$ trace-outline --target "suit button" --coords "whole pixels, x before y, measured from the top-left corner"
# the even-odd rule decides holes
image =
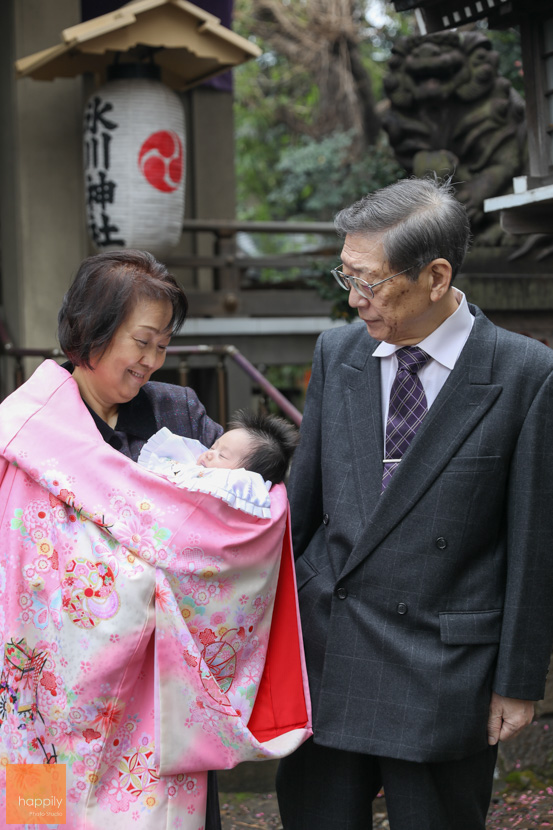
[[[326,513],[324,513],[323,516],[323,523],[325,526],[329,524],[329,515]]]
[[[447,540],[443,537],[438,537],[435,542],[436,546],[439,550],[444,550],[448,545]]]
[[[342,587],[338,587],[336,590],[336,595],[339,599],[343,600],[347,598],[348,594],[348,592],[346,588]]]
[[[408,609],[407,605],[405,603],[401,602],[397,604],[397,613],[401,615],[403,615],[407,613]]]

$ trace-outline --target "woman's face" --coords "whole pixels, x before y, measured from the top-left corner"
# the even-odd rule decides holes
[[[130,401],[134,398],[153,373],[163,365],[170,340],[170,325],[172,314],[171,304],[166,300],[153,300],[141,299],[116,331],[105,352],[97,361],[93,357],[91,361],[94,370],[87,372],[87,385],[90,392],[107,407]]]

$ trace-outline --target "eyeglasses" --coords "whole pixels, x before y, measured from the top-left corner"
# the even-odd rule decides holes
[[[340,269],[331,269],[331,273],[341,287],[345,290],[350,291],[352,287],[363,297],[367,299],[374,299],[374,288],[383,283],[405,273],[411,269],[407,268],[402,271],[390,276],[371,285],[362,279],[344,274]]]

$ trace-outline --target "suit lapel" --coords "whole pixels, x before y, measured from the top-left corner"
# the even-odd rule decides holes
[[[367,349],[367,334],[365,330],[359,347],[350,358],[349,364],[341,364],[340,371],[342,388],[347,416],[347,427],[350,438],[350,451],[355,460],[354,469],[355,480],[352,484],[352,491],[356,492],[365,522],[367,521],[380,494],[382,475],[382,455],[383,439],[381,405],[380,360],[371,356],[378,345],[377,341],[369,341],[373,344]]]
[[[365,529],[350,555],[341,576],[346,575],[371,553],[412,508],[432,484],[500,394],[502,387],[491,383],[493,360],[496,341],[496,329],[478,309],[472,308],[476,315],[473,330],[454,368],[429,411],[386,490],[380,496],[380,484],[382,472],[382,429],[380,425],[380,443],[376,445],[371,482],[365,483],[365,496],[369,487],[372,498],[367,504],[373,508],[366,520]],[[379,467],[378,494],[375,497],[374,466]],[[374,452],[376,439],[372,438],[370,446]],[[372,401],[373,421],[376,414],[376,407]],[[369,408],[364,410],[365,424],[367,420]]]

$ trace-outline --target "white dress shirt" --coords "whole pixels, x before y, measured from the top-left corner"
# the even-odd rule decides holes
[[[431,334],[416,345],[430,355],[430,359],[418,373],[419,378],[424,389],[429,410],[435,400],[453,368],[471,332],[474,321],[474,317],[470,311],[464,293],[452,287],[459,307],[436,329]],[[401,347],[381,341],[372,356],[380,359],[380,369],[383,431],[385,437],[391,388],[397,372],[398,362],[395,353]]]

